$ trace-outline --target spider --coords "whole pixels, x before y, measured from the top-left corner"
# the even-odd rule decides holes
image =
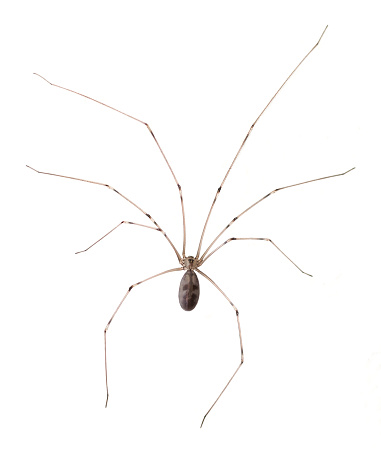
[[[109,396],[107,365],[107,335],[110,325],[118,311],[133,288],[152,279],[171,272],[184,271],[179,288],[179,304],[186,312],[194,309],[198,303],[200,292],[200,285],[197,273],[210,282],[223,296],[230,304],[234,310],[237,322],[240,345],[240,363],[220,393],[202,419],[200,427],[202,427],[207,416],[220,398],[233,379],[244,362],[244,357],[241,330],[239,318],[239,311],[230,299],[214,281],[200,269],[206,260],[228,243],[239,240],[263,240],[269,242],[281,253],[301,272],[311,277],[298,266],[269,238],[239,238],[231,237],[211,251],[213,245],[229,227],[243,215],[259,203],[281,190],[321,180],[344,175],[353,170],[354,168],[342,173],[323,177],[277,188],[265,195],[231,220],[221,231],[210,244],[202,254],[201,250],[206,229],[215,204],[226,180],[239,155],[257,122],[289,79],[304,61],[319,44],[328,26],[326,26],[318,41],[293,70],[273,96],[250,127],[230,166],[217,190],[203,227],[197,251],[195,256],[187,256],[186,251],[186,225],[182,189],[164,153],[149,124],[143,121],[92,98],[88,96],[50,82],[39,74],[34,73],[51,85],[81,96],[98,103],[140,123],[145,126],[155,142],[170,171],[178,189],[182,213],[183,233],[183,240],[182,253],[180,254],[167,234],[159,225],[154,218],[131,200],[108,184],[72,177],[40,171],[27,165],[27,167],[38,173],[71,179],[103,186],[113,191],[142,212],[154,225],[150,226],[127,221],[123,221],[86,249],[77,253],[85,252],[103,239],[123,224],[128,224],[147,228],[158,231],[163,235],[175,253],[179,266],[159,273],[131,285],[120,302],[106,325],[104,332],[105,377],[106,387],[106,400],[105,407],[107,407]]]

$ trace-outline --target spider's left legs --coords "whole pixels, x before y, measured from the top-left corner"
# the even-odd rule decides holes
[[[151,279],[155,278],[159,276],[167,273],[182,270],[184,269],[181,266],[180,268],[176,268],[168,270],[162,272],[145,279],[130,286],[128,290],[120,302],[118,306],[108,322],[104,330],[104,340],[105,362],[105,369],[106,391],[106,402],[105,407],[107,407],[109,396],[108,382],[107,363],[107,352],[106,335],[108,330],[111,323],[124,301],[127,297],[131,290],[136,286]]]
[[[85,249],[81,251],[76,252],[76,254],[82,253],[85,252],[91,248],[96,244],[106,237],[114,231],[123,224],[126,224],[139,226],[155,230],[164,233],[161,228],[149,226],[128,221],[122,221],[116,226],[91,245]]]
[[[198,269],[194,269],[199,273],[207,279],[213,285],[214,285],[227,300],[234,309],[236,314],[238,328],[240,344],[241,352],[241,360],[237,368],[223,389],[217,398],[209,409],[204,416],[200,428],[201,428],[204,422],[206,417],[212,409],[219,399],[230,383],[242,365],[244,361],[241,330],[239,318],[239,312],[235,306],[224,292],[220,289],[216,283],[205,274]]]

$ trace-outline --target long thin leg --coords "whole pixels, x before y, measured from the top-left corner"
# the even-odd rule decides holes
[[[87,248],[81,251],[76,252],[75,254],[77,254],[85,252],[91,248],[96,244],[98,243],[103,239],[110,234],[120,226],[123,224],[126,224],[139,226],[158,231],[162,231],[161,229],[157,227],[153,227],[145,225],[127,221],[122,221],[115,227],[99,239]]]
[[[308,275],[308,276],[312,277],[312,275],[305,272],[288,257],[271,239],[267,238],[236,238],[232,237],[234,238],[230,238],[223,243],[210,253],[206,256],[202,262],[203,263],[212,255],[222,247],[228,243],[232,241],[245,240],[260,240],[269,242],[279,251],[298,269],[304,274]]]
[[[182,267],[176,268],[164,271],[155,275],[145,279],[130,286],[128,290],[121,301],[113,314],[107,324],[104,330],[104,339],[105,361],[105,370],[106,392],[106,400],[105,407],[107,407],[109,396],[108,382],[107,363],[107,352],[106,335],[110,325],[116,314],[120,308],[126,298],[132,289],[136,286],[145,282],[149,280],[170,272],[179,271],[185,269]]]
[[[206,228],[212,211],[217,199],[224,184],[230,172],[242,149],[253,129],[257,122],[281,90],[294,73],[304,61],[318,45],[324,34],[328,26],[326,26],[318,41],[299,63],[286,79],[270,100],[262,111],[251,126],[241,145],[230,166],[222,182],[217,190],[216,194],[213,201],[205,223],[202,233],[196,257],[196,259],[199,257],[201,250],[202,243]]]
[[[213,285],[214,285],[227,300],[234,309],[236,313],[240,344],[241,352],[241,359],[240,363],[235,371],[221,392],[217,398],[209,409],[204,416],[200,428],[201,428],[204,422],[206,417],[212,409],[226,389],[244,362],[244,358],[242,340],[241,329],[239,319],[239,312],[235,306],[224,292],[218,287],[216,283],[205,274],[198,269],[194,269],[199,273],[207,279]]]
[[[104,106],[124,115],[132,119],[145,125],[152,136],[164,159],[174,179],[176,184],[179,191],[181,206],[183,222],[183,257],[185,257],[186,236],[186,232],[185,215],[183,198],[182,191],[181,187],[167,159],[153,132],[148,123],[134,117],[123,112],[104,103],[85,95],[70,89],[51,83],[47,79],[36,73],[33,73],[44,80],[52,86],[68,91],[86,98]]]
[[[239,218],[248,211],[256,205],[273,194],[281,190],[297,186],[309,183],[326,179],[341,176],[346,174],[355,169],[356,168],[351,168],[351,169],[343,173],[327,176],[316,179],[311,180],[275,189],[260,199],[245,210],[234,218],[228,224],[211,243],[203,254],[201,260],[203,259],[210,249],[221,235]]]
[[[104,186],[112,190],[122,197],[139,210],[153,222],[155,226],[159,228],[175,252],[177,257],[180,263],[181,258],[179,253],[165,232],[161,228],[158,224],[152,217],[136,204],[119,192],[114,188],[107,184],[87,180],[68,176],[50,173],[39,171],[27,165],[25,165],[29,168],[38,173],[48,175],[74,180],[81,181],[97,185]]]

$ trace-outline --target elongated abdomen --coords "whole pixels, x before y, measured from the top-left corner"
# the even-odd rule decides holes
[[[198,302],[200,291],[199,281],[196,273],[192,270],[187,270],[183,276],[180,283],[179,292],[179,301],[181,306],[185,311],[189,311],[193,310],[196,306]]]

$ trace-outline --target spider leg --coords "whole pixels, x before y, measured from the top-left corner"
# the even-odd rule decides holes
[[[175,252],[179,262],[180,262],[181,258],[179,253],[165,232],[161,228],[158,224],[152,217],[136,204],[129,199],[114,188],[107,184],[102,183],[73,177],[39,171],[27,165],[25,165],[29,168],[38,173],[48,175],[74,180],[85,182],[97,185],[103,186],[110,189],[115,192],[122,197],[139,210],[153,222],[155,226],[159,228]]]
[[[91,248],[103,239],[110,234],[120,226],[123,224],[126,224],[139,226],[158,231],[160,231],[164,234],[163,230],[157,227],[153,227],[141,224],[134,223],[129,221],[122,221],[115,227],[99,239],[87,248],[81,251],[76,252],[76,254],[82,253],[85,252]]]
[[[221,392],[217,398],[206,413],[203,418],[200,428],[202,427],[206,417],[212,409],[226,389],[244,362],[244,358],[242,340],[241,329],[239,319],[239,312],[235,306],[224,292],[220,289],[216,283],[205,274],[198,269],[194,269],[199,273],[207,279],[210,283],[216,287],[219,292],[223,295],[234,309],[236,314],[239,336],[241,352],[241,359],[240,363],[235,371]]]
[[[258,240],[270,242],[273,246],[285,256],[292,264],[304,274],[308,275],[308,276],[312,277],[312,275],[305,272],[288,257],[271,239],[267,238],[236,238],[232,237],[234,238],[230,238],[223,243],[205,257],[202,262],[203,263],[212,255],[222,247],[228,243],[232,241],[245,240]]]
[[[196,256],[196,260],[198,258],[201,252],[201,248],[207,225],[213,209],[218,197],[225,182],[231,170],[243,147],[251,133],[254,127],[260,118],[275,98],[295,72],[319,44],[328,26],[326,26],[318,41],[312,48],[303,58],[286,79],[270,100],[262,111],[251,126],[235,156],[226,174],[217,191],[211,206],[207,217],[204,226],[201,236]]]
[[[106,335],[110,325],[112,321],[130,292],[134,287],[145,282],[149,280],[157,277],[164,274],[176,271],[179,271],[185,269],[182,267],[178,268],[167,270],[162,272],[145,279],[130,286],[128,290],[120,302],[118,306],[108,322],[104,330],[104,340],[105,362],[105,370],[106,392],[106,400],[105,407],[107,407],[109,396],[108,382],[107,363],[107,350]]]
[[[52,83],[45,78],[35,72],[34,74],[41,78],[52,86],[62,89],[81,96],[113,110],[117,112],[146,126],[149,132],[153,138],[163,157],[174,179],[176,184],[179,191],[182,212],[183,224],[183,257],[185,257],[186,236],[186,232],[185,215],[183,198],[182,191],[181,187],[167,159],[152,130],[149,125],[145,122],[123,112],[104,103],[85,95],[65,87]]]
[[[231,220],[227,226],[221,231],[208,247],[201,257],[201,260],[203,260],[205,256],[213,245],[224,232],[238,219],[252,208],[270,196],[282,190],[293,187],[309,183],[327,179],[345,175],[356,168],[351,168],[343,173],[327,176],[298,183],[274,189],[274,190],[267,194],[250,206],[245,210]]]

